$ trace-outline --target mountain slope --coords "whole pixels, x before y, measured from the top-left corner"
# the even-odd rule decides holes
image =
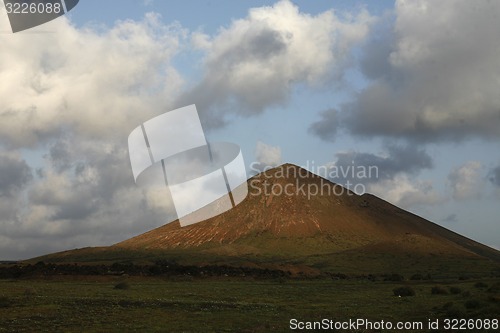
[[[291,164],[287,164],[260,174],[249,180],[249,197],[235,208],[211,219],[186,227],[180,227],[178,222],[171,223],[115,245],[117,247],[148,249],[163,249],[214,248],[242,244],[249,246],[259,238],[269,238],[268,242],[260,245],[260,251],[273,250],[273,242],[312,238],[323,244],[314,248],[331,252],[340,251],[367,246],[390,244],[411,248],[416,251],[448,253],[460,253],[464,255],[478,255],[500,260],[499,252],[450,231],[388,203],[370,194],[359,196],[342,187]],[[303,254],[302,249],[296,248],[297,254]]]
[[[233,209],[205,221],[182,228],[177,221],[160,227],[107,248],[71,251],[60,254],[59,258],[74,259],[81,255],[97,258],[104,256],[125,259],[127,254],[134,257],[149,256],[154,253],[192,263],[260,264],[293,265],[304,265],[323,270],[344,270],[356,272],[386,271],[395,268],[419,271],[438,270],[463,270],[464,261],[471,265],[471,269],[488,270],[500,263],[500,252],[462,236],[399,208],[373,195],[365,194],[360,196],[294,165],[286,164],[255,176],[248,180],[249,194],[245,200]]]

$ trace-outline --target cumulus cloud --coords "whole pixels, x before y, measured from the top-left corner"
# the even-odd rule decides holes
[[[481,192],[484,184],[481,175],[481,163],[477,161],[468,161],[463,165],[452,170],[448,176],[448,184],[451,189],[453,198],[457,200],[462,200],[478,198],[481,196]]]
[[[280,165],[282,162],[281,148],[278,146],[272,146],[264,143],[259,140],[256,145],[255,151],[255,155],[256,161],[252,165],[252,169],[261,170],[265,170],[266,168],[273,167]]]
[[[17,212],[22,208],[22,204],[21,195],[23,190],[32,182],[33,178],[32,170],[20,154],[10,152],[0,151],[0,227],[2,219],[11,221],[15,221]]]
[[[446,198],[434,189],[432,182],[412,179],[406,175],[400,174],[393,178],[384,180],[374,183],[368,184],[367,191],[376,195],[402,208],[409,209],[417,206],[432,205],[436,205],[445,202]]]
[[[353,100],[342,107],[342,125],[355,134],[365,136],[401,137],[426,142],[445,140],[461,140],[472,136],[498,139],[500,135],[500,97],[498,93],[500,70],[500,41],[494,33],[500,30],[498,15],[500,11],[500,2],[491,1],[478,3],[465,0],[457,1],[401,1],[396,1],[393,20],[387,20],[393,24],[382,23],[373,33],[364,51],[366,55],[361,66],[362,72],[370,81],[367,87],[357,94]]]
[[[458,217],[456,213],[455,215],[454,213],[449,215],[443,219],[442,220],[443,222],[450,223],[456,223],[458,221]]]
[[[91,141],[84,141],[79,144],[72,143],[71,148],[55,157],[51,155],[46,156],[44,165],[37,177],[11,200],[18,205],[9,217],[2,214],[0,222],[3,238],[18,240],[9,246],[10,242],[0,243],[0,250],[3,256],[31,256],[40,254],[40,251],[47,252],[82,246],[93,246],[110,244],[169,222],[175,219],[175,211],[170,197],[161,198],[162,205],[157,205],[158,199],[149,189],[136,187],[130,170],[127,149],[117,144],[109,144],[104,147],[97,146]],[[68,161],[64,169],[59,168],[58,157]]]
[[[65,17],[48,23],[46,28],[57,32],[44,34],[1,34],[0,39],[3,50],[9,50],[0,54],[0,138],[4,144],[14,147],[35,147],[66,131],[96,138],[110,138],[124,135],[132,128],[161,110],[170,100],[181,82],[179,75],[168,63],[177,52],[184,31],[178,26],[164,26],[157,15],[148,13],[142,22],[126,21],[117,22],[110,30],[96,31],[89,28],[79,29],[70,24]],[[0,29],[9,30],[6,15],[0,15]]]
[[[176,218],[170,197],[158,198],[157,194],[134,184],[127,149],[127,137],[130,131],[142,122],[162,112],[171,105],[182,84],[182,79],[170,62],[178,51],[186,33],[179,25],[164,25],[158,15],[148,13],[142,21],[118,21],[110,28],[76,28],[65,17],[48,23],[43,28],[56,33],[0,35],[1,49],[9,52],[0,52],[0,228],[0,251],[3,259],[19,259],[74,247],[111,244],[171,221]],[[0,15],[0,30],[9,30],[7,15]],[[43,160],[27,157],[45,153]],[[20,152],[27,155],[25,162]]]
[[[378,182],[384,180],[391,180],[400,174],[417,175],[421,170],[431,168],[433,165],[432,158],[422,149],[412,145],[395,145],[391,144],[386,147],[385,155],[381,155],[351,151],[337,153],[335,162],[328,164],[326,174],[329,179],[340,184],[353,183],[361,183],[365,184]]]
[[[33,178],[32,171],[24,159],[19,154],[10,152],[0,151],[0,198],[6,196],[10,196],[24,188]]]
[[[500,188],[500,166],[498,166],[489,171],[489,181],[495,186]]]
[[[293,85],[298,83],[313,86],[329,79],[333,75],[340,75],[350,56],[352,46],[361,41],[366,36],[372,19],[366,11],[361,11],[356,15],[339,17],[332,11],[327,11],[314,16],[300,12],[299,8],[287,0],[283,0],[272,6],[251,9],[246,18],[236,20],[228,27],[221,30],[216,36],[210,37],[198,32],[193,37],[193,44],[207,53],[204,62],[204,75],[201,81],[180,97],[176,104],[182,105],[196,103],[199,107],[208,126],[221,126],[225,124],[227,113],[234,113],[247,116],[260,113],[267,107],[286,103]]]
[[[382,154],[376,154],[352,151],[337,153],[335,161],[326,165],[325,168],[318,168],[318,174],[334,182],[342,185],[360,194],[367,192],[372,193],[394,204],[407,209],[416,206],[433,205],[446,201],[444,197],[435,190],[431,181],[415,179],[417,175],[424,169],[429,169],[433,167],[433,160],[424,149],[408,144],[404,145],[388,144]]]
[[[312,124],[309,128],[309,132],[325,141],[331,141],[331,142],[335,141],[336,136],[339,123],[338,114],[338,110],[334,109],[329,109],[321,112],[321,118],[316,122]]]

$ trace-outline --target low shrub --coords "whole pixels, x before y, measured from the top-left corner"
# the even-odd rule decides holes
[[[12,302],[11,301],[8,297],[4,296],[0,296],[0,308],[6,308],[10,306]]]
[[[445,303],[442,307],[444,310],[446,310],[452,308],[454,304],[453,302],[449,302]]]
[[[477,282],[474,286],[477,288],[481,289],[486,288],[489,286],[486,283],[482,282]]]
[[[177,282],[189,282],[194,281],[194,277],[190,275],[176,275],[174,276],[170,276],[169,279],[170,281]]]
[[[449,290],[451,294],[459,294],[463,291],[460,288],[456,287],[450,287]]]
[[[395,296],[405,297],[410,296],[415,296],[415,292],[411,287],[407,286],[403,286],[394,289],[393,292]]]
[[[440,286],[436,286],[431,288],[431,294],[436,295],[443,295],[448,294],[448,291],[444,288]]]
[[[130,284],[128,282],[124,281],[122,282],[120,282],[115,285],[114,288],[115,289],[125,290],[130,289]]]
[[[285,284],[287,282],[286,278],[282,277],[280,277],[276,279],[276,282],[280,284]]]
[[[487,297],[487,300],[494,303],[500,303],[500,295],[491,295]]]
[[[447,318],[454,318],[461,319],[466,318],[466,313],[462,309],[457,306],[453,305],[446,310],[444,317]]]
[[[27,288],[26,290],[25,288],[24,294],[25,298],[33,298],[37,294],[35,290],[36,289],[31,288]]]
[[[476,309],[481,307],[482,305],[482,304],[479,300],[475,299],[470,299],[472,300],[467,300],[464,305],[468,309]]]
[[[401,276],[403,275],[392,273],[394,274],[389,274],[385,276],[384,281],[402,281],[404,280],[404,276]]]
[[[487,292],[492,293],[500,293],[500,282],[498,282],[494,284],[489,288],[488,288]]]
[[[422,275],[424,274],[417,273],[415,274],[413,274],[410,278],[410,280],[431,280],[432,278],[430,274]]]

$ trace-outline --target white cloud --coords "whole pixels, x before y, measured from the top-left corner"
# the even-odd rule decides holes
[[[274,146],[268,145],[260,141],[258,141],[256,145],[255,151],[256,163],[257,161],[262,168],[271,167],[279,166],[282,162],[281,149],[279,146]]]
[[[180,85],[181,79],[169,62],[176,53],[184,32],[178,25],[163,26],[158,15],[148,13],[142,22],[126,21],[117,22],[110,30],[96,31],[89,28],[79,29],[70,24],[64,17],[46,24],[43,28],[56,32],[41,34],[1,34],[0,41],[3,50],[0,54],[0,136],[4,143],[19,147],[34,147],[65,131],[98,138],[108,138],[125,134],[137,124],[157,113],[170,101]],[[0,15],[0,30],[9,30],[6,15]]]
[[[468,161],[463,165],[452,170],[448,176],[448,184],[452,191],[453,198],[457,200],[462,200],[478,198],[481,196],[481,192],[484,188],[484,181],[481,176],[481,163],[477,161]]]
[[[192,46],[196,49],[208,51],[212,45],[212,43],[210,39],[210,36],[206,34],[201,31],[196,31],[191,34],[191,42]]]
[[[303,83],[313,86],[328,79],[333,75],[341,73],[349,58],[352,47],[366,36],[372,19],[366,11],[361,11],[356,15],[352,15],[341,18],[332,11],[327,11],[314,16],[300,12],[298,7],[289,1],[283,0],[272,6],[251,9],[246,18],[236,20],[229,26],[211,38],[201,33],[197,33],[192,36],[192,41],[195,46],[206,51],[204,79],[180,98],[178,104],[183,105],[195,102],[203,113],[205,109],[205,119],[212,126],[220,126],[225,123],[224,114],[233,112],[248,115],[260,113],[267,107],[285,103],[289,96],[292,85],[296,83]]]
[[[376,195],[402,208],[409,209],[417,206],[432,205],[436,205],[445,202],[446,198],[437,192],[433,187],[432,182],[412,179],[405,175],[398,175],[391,179],[387,179],[376,183],[368,184],[367,191]]]

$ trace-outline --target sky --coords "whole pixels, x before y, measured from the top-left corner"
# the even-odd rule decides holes
[[[208,141],[232,141],[241,147],[248,174],[289,162],[313,170],[330,170],[324,175],[340,185],[350,181],[361,185],[364,190],[449,229],[500,250],[500,48],[500,2],[494,1],[279,1],[234,1],[84,0],[67,15],[24,32],[12,34],[4,6],[0,2],[0,260],[16,260],[74,248],[110,245],[176,219],[171,199],[134,184],[127,147],[127,135],[142,122],[176,108],[196,103]],[[377,166],[377,177],[365,178],[334,175],[335,169]]]

